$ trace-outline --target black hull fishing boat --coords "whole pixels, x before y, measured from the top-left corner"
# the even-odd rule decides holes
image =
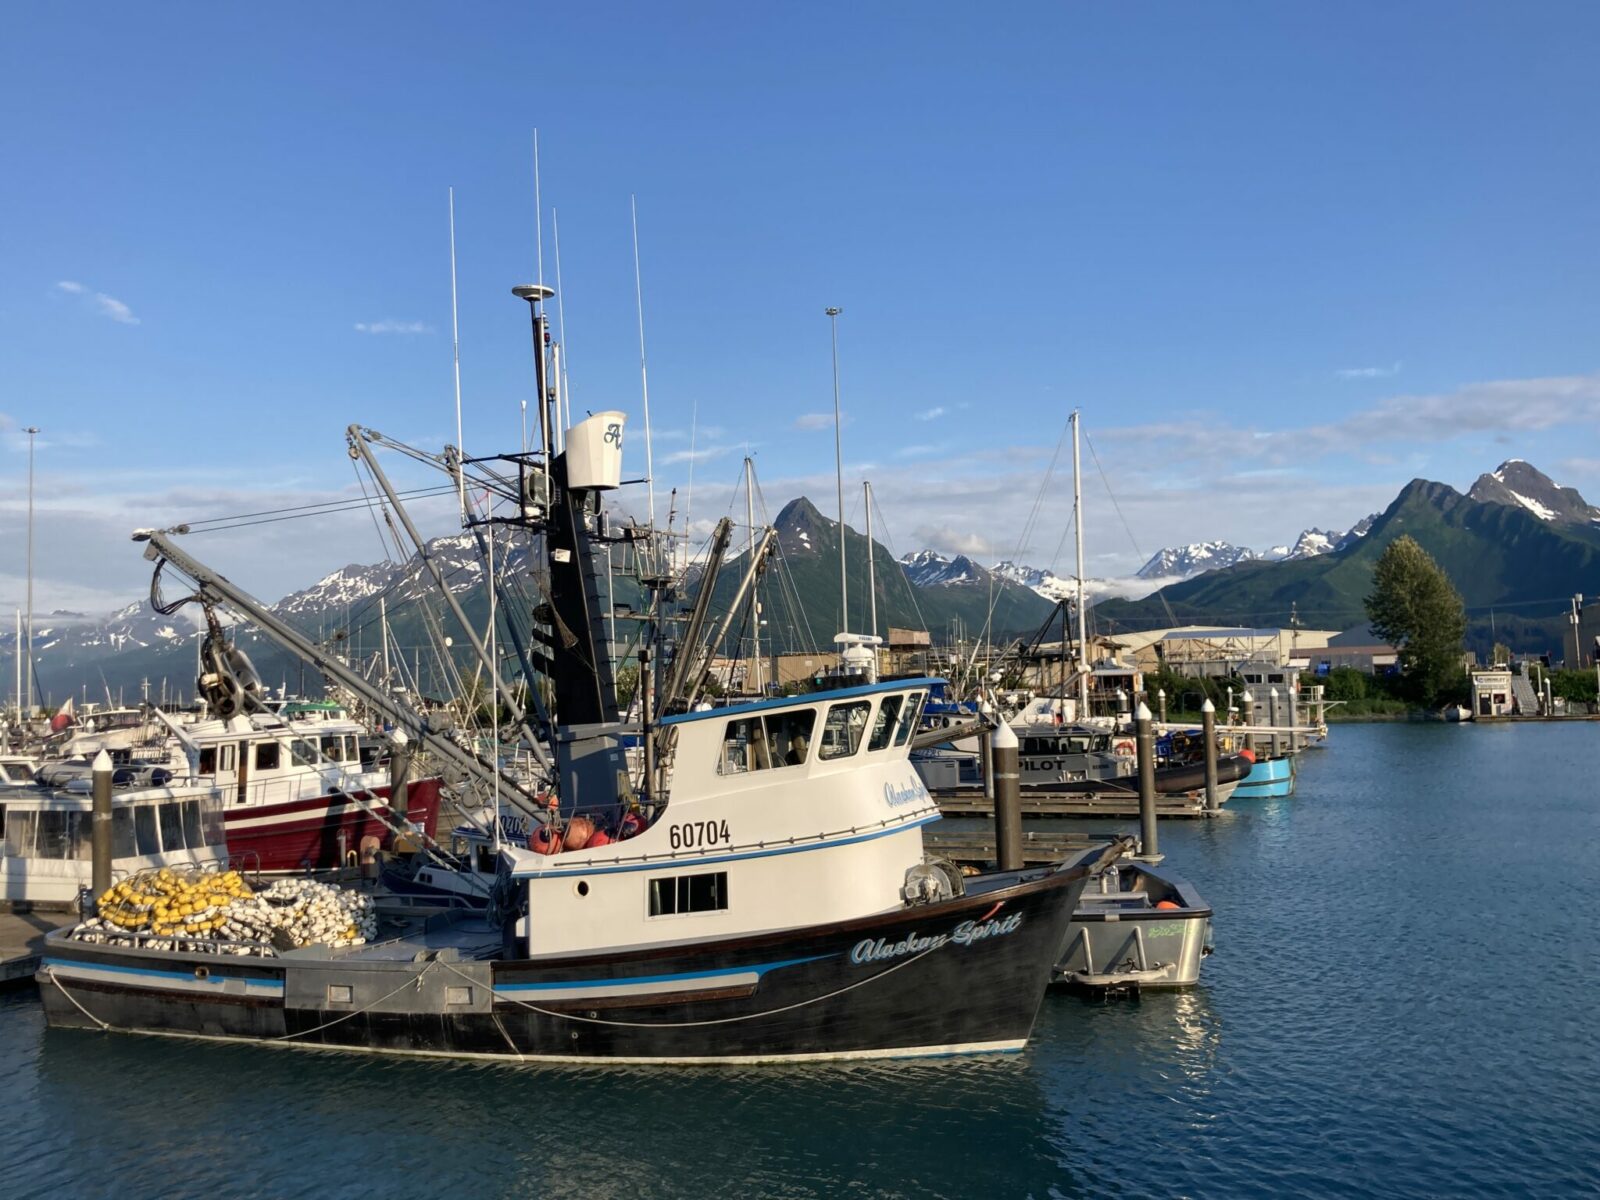
[[[680,635],[670,647],[655,620],[640,659],[643,717],[628,723],[618,712],[599,542],[625,542],[650,556],[654,532],[611,529],[599,501],[621,482],[623,413],[596,412],[551,441],[557,407],[545,381],[543,287],[516,289],[532,306],[541,411],[540,450],[473,462],[469,491],[502,495],[515,516],[482,518],[538,539],[544,563],[533,643],[517,651],[538,676],[524,694],[551,707],[510,717],[544,774],[530,790],[494,774],[498,832],[504,800],[518,803],[528,836],[492,839],[493,889],[485,911],[404,918],[365,936],[341,917],[331,935],[251,937],[235,916],[237,902],[191,881],[183,904],[134,888],[105,893],[115,925],[95,918],[49,938],[37,978],[50,1025],[388,1053],[585,1062],[697,1063],[925,1055],[1020,1049],[1025,1044],[1088,879],[1120,852],[1114,845],[1047,868],[968,876],[926,852],[922,832],[940,813],[909,761],[912,736],[935,679],[902,679],[711,709],[702,702],[717,637],[701,637],[726,531],[717,541]],[[194,579],[199,604],[228,604],[359,694],[364,684],[162,533],[143,531],[147,556]],[[424,744],[470,773],[486,769],[410,712],[388,714]],[[367,445],[382,436],[352,426],[351,453],[380,476]],[[653,614],[669,606],[671,583],[660,570],[649,575]],[[744,569],[743,597],[774,540],[768,529]],[[505,704],[498,659],[474,643]],[[468,465],[448,449],[443,459],[463,478]],[[139,912],[148,903],[161,917],[147,929]]]

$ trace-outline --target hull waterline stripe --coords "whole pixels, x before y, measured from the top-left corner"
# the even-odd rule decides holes
[[[765,973],[784,967],[817,961],[836,955],[821,955],[779,961],[737,970],[720,969],[614,979],[556,981],[545,983],[510,983],[494,985],[492,992],[509,997],[514,993],[546,999],[563,999],[589,996],[602,997],[666,991],[699,990],[714,987],[747,986],[757,983]],[[674,988],[672,984],[687,985]]]
[[[709,865],[795,853],[830,849],[864,842],[914,829],[941,819],[941,815],[936,811],[915,821],[907,821],[889,828],[857,836],[792,846],[783,846],[739,853],[692,858],[664,858],[653,861],[620,865],[599,864],[552,871],[528,870],[513,872],[513,879],[541,879],[641,871],[645,870],[656,871]]]
[[[113,980],[132,983],[141,981],[153,984],[188,986],[192,988],[214,991],[219,990],[229,983],[243,985],[247,990],[254,989],[261,994],[283,995],[283,981],[245,977],[212,975],[204,979],[197,978],[192,971],[172,971],[69,960],[45,958],[41,965],[70,978],[94,978],[109,975]]]

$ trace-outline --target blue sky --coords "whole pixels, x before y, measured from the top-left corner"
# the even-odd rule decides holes
[[[124,535],[134,526],[268,508],[354,489],[342,431],[352,421],[434,448],[454,438],[446,193],[456,187],[467,449],[514,446],[529,379],[525,308],[507,289],[536,275],[532,137],[541,134],[546,282],[555,281],[552,209],[559,220],[566,345],[575,407],[631,412],[630,472],[643,472],[629,195],[637,195],[659,488],[688,487],[692,451],[697,529],[727,510],[743,453],[752,451],[771,510],[803,490],[834,511],[828,303],[844,307],[839,327],[848,485],[872,478],[894,550],[967,550],[1069,569],[1059,550],[1071,483],[1058,471],[1030,545],[1018,541],[1068,412],[1077,406],[1133,535],[1124,529],[1086,449],[1090,571],[1126,574],[1158,546],[1219,537],[1264,548],[1311,525],[1347,527],[1419,474],[1463,487],[1507,457],[1522,457],[1600,499],[1600,369],[1593,335],[1600,315],[1600,100],[1593,85],[1600,10],[1579,4],[740,5],[27,6],[11,11],[0,61],[0,506],[0,609],[19,602],[28,424],[38,425],[38,605],[95,609],[138,596],[146,570]],[[269,599],[345,563],[381,557],[369,526],[346,516],[195,539],[194,551]]]

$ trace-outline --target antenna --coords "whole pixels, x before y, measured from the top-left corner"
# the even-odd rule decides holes
[[[630,195],[636,291],[636,305],[638,320],[641,368],[641,382],[645,431],[646,465],[649,493],[649,516],[652,529],[655,522],[655,500],[653,470],[653,450],[647,376],[644,325],[642,303],[642,288],[638,237],[636,196]]]
[[[537,126],[534,130],[533,148],[534,152],[534,172],[536,215],[536,254],[537,284],[542,288],[544,283],[543,268],[541,177],[540,172],[539,137]],[[526,413],[526,400],[524,396],[521,403],[522,415],[522,448],[525,454],[528,448]]]
[[[555,261],[559,335],[558,340],[563,349],[559,366],[558,391],[558,406],[556,414],[557,451],[564,449],[564,436],[570,417],[570,387],[567,375],[566,361],[568,356],[565,351],[564,296],[562,289],[561,262],[558,217],[556,210],[552,208],[552,220]]]
[[[836,465],[838,497],[841,586],[841,633],[848,633],[848,581],[845,544],[845,517],[842,475],[842,425],[840,404],[837,344],[837,318],[843,310],[836,306],[829,306],[824,310],[830,321],[832,341],[833,380],[836,444]]]
[[[459,336],[456,252],[453,185],[449,190],[449,218],[451,273],[453,354],[456,423],[457,427],[457,452],[461,460],[465,461],[462,418],[461,388],[459,362]],[[467,525],[466,502],[464,484],[464,468],[457,469],[459,511],[462,525]]]

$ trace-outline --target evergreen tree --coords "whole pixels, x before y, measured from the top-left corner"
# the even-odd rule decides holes
[[[1378,635],[1399,648],[1399,662],[1408,698],[1426,706],[1435,705],[1441,692],[1454,684],[1461,672],[1462,645],[1466,624],[1463,602],[1458,592],[1430,555],[1411,536],[1402,536],[1390,544],[1379,558],[1374,571],[1374,589],[1364,602],[1372,627]]]

